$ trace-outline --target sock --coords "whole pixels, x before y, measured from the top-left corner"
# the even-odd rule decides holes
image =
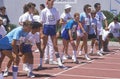
[[[4,79],[3,76],[2,72],[1,74],[0,72],[0,79]]]
[[[24,63],[23,66],[23,70],[28,71],[29,70],[28,67],[28,63]]]
[[[12,67],[13,75],[13,79],[17,79],[18,67],[19,66],[14,66]]]
[[[73,52],[73,60],[76,61],[77,59],[76,55],[76,51],[74,49]]]
[[[29,72],[32,72],[33,68],[33,64],[29,64]]]
[[[7,66],[4,71],[8,71],[9,68]]]
[[[40,58],[40,64],[42,67],[42,64],[43,58]]]
[[[58,62],[58,65],[61,66],[63,65],[60,58],[59,53],[57,53],[55,54]]]

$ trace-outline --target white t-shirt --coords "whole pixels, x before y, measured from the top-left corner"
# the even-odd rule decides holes
[[[57,8],[53,8],[49,9],[47,7],[41,11],[41,15],[40,16],[41,20],[40,20],[43,24],[50,25],[55,25],[60,18],[59,13],[56,9]]]
[[[60,17],[62,20],[63,18],[63,21],[67,23],[71,18],[72,20],[72,17],[70,13],[67,13],[63,12]],[[63,26],[62,24],[61,33],[64,31],[65,27],[66,24],[64,24]]]
[[[2,24],[0,27],[0,35],[2,35],[2,37],[6,35],[7,33],[7,31],[6,31],[4,26]]]
[[[105,14],[104,16],[103,12],[100,11],[96,13],[96,17],[95,17],[97,21],[97,28],[101,30],[103,29],[102,21],[106,19]]]
[[[33,35],[30,31],[29,33],[25,38],[20,40],[23,44],[24,41],[25,44],[29,44],[33,45],[40,42],[40,36],[39,32],[37,32],[34,34]]]
[[[113,33],[114,37],[116,37],[120,36],[120,23],[119,22],[115,23],[116,22],[111,22],[108,27],[110,32]]]
[[[31,14],[28,12],[27,12],[23,14],[19,17],[19,23],[22,23],[26,21],[26,20],[31,21],[33,21],[33,14]]]

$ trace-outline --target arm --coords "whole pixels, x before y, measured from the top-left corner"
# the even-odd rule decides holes
[[[17,41],[15,40],[13,40],[11,44],[13,49],[13,53],[18,54],[19,53],[18,49],[19,49],[17,45]]]
[[[108,23],[106,19],[104,20],[105,28],[107,31],[108,29]]]

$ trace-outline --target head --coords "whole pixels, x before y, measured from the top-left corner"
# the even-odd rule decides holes
[[[32,22],[27,20],[24,22],[23,23],[23,30],[26,32],[30,32],[32,28]]]
[[[40,31],[40,27],[42,27],[42,24],[38,22],[32,22],[32,32],[33,34]]]
[[[40,10],[42,10],[46,7],[45,6],[44,4],[40,4]]]
[[[92,18],[94,18],[96,15],[96,11],[94,10],[92,10],[91,13]]]
[[[95,8],[97,12],[101,10],[101,4],[99,3],[95,3],[94,5],[94,9]]]
[[[3,20],[1,16],[0,19],[0,27],[3,23]]]
[[[74,18],[76,22],[78,22],[80,17],[80,14],[78,13],[74,13]]]
[[[6,11],[6,7],[5,6],[1,6],[3,7],[0,7],[0,12],[4,15]]]
[[[36,5],[34,3],[30,2],[27,4],[28,10],[30,13],[33,13]]]
[[[71,10],[72,6],[68,4],[66,4],[64,8],[65,12],[65,13],[69,13]]]
[[[54,0],[46,0],[46,4],[48,8],[52,8],[54,4]]]
[[[83,9],[85,13],[90,13],[91,11],[91,5],[87,4],[86,5],[85,4]]]
[[[118,17],[116,15],[113,19],[113,20],[116,24],[118,21]]]

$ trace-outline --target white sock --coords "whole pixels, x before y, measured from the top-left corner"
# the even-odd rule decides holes
[[[9,68],[7,66],[4,71],[8,71]]]
[[[29,72],[32,72],[33,68],[33,64],[29,64]]]
[[[1,74],[0,72],[0,79],[4,79],[3,76],[2,72]]]
[[[23,63],[23,70],[29,69],[28,68],[28,63]]]
[[[73,51],[74,61],[78,60],[77,59],[76,55],[76,51],[74,49]]]
[[[13,79],[17,79],[18,67],[19,66],[14,66],[12,67],[13,75]]]
[[[42,64],[43,58],[40,58],[40,64],[42,67]]]
[[[58,64],[59,66],[63,66],[63,65],[60,58],[57,58]]]

